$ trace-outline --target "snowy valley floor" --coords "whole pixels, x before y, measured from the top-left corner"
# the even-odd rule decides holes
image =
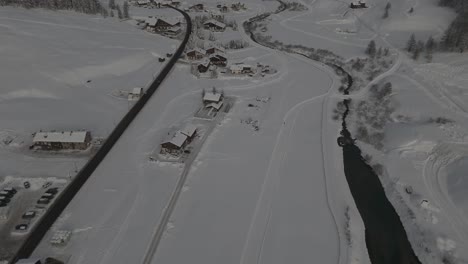
[[[327,67],[307,59],[262,47],[252,42],[244,32],[230,32],[229,37],[237,35],[252,44],[248,48],[227,53],[231,59],[252,64],[259,62],[270,64],[279,72],[262,78],[243,78],[195,79],[186,63],[179,63],[52,228],[33,255],[41,256],[50,254],[71,255],[70,263],[140,263],[145,258],[165,207],[184,168],[180,163],[150,162],[149,157],[171,127],[177,126],[193,116],[201,104],[201,91],[215,86],[236,99],[233,108],[211,133],[195,159],[180,197],[152,262],[158,264],[191,262],[212,264],[219,263],[369,263],[364,238],[364,227],[353,201],[343,173],[342,153],[336,142],[341,124],[332,120],[333,107],[344,97],[338,93],[339,79]],[[447,54],[435,56],[433,63],[412,62],[403,52],[398,53],[395,48],[401,47],[411,32],[403,30],[399,23],[409,23],[421,36],[438,35],[449,22],[452,12],[435,6],[435,1],[394,1],[391,17],[383,22],[380,16],[386,1],[376,0],[370,9],[350,12],[343,3],[317,0],[303,2],[310,10],[299,12],[287,11],[269,18],[266,33],[281,42],[329,49],[346,59],[364,55],[364,49],[370,39],[390,48],[399,56],[396,66],[379,77],[377,83],[392,82],[397,109],[393,120],[385,129],[384,148],[379,151],[362,142],[358,143],[363,151],[372,155],[371,163],[382,163],[385,169],[381,178],[389,198],[399,213],[416,253],[423,263],[440,263],[443,254],[457,257],[461,264],[468,259],[468,200],[464,194],[467,146],[468,107],[466,103],[467,57]],[[12,77],[8,82],[8,89],[0,95],[0,113],[6,113],[3,131],[34,131],[42,128],[46,119],[48,126],[88,128],[103,136],[128,108],[127,102],[112,97],[112,91],[146,85],[161,66],[155,59],[178,46],[178,42],[140,32],[128,23],[116,24],[105,22],[102,30],[92,30],[96,18],[91,18],[81,26],[82,19],[73,22],[73,29],[86,32],[90,47],[74,54],[60,54],[70,56],[69,61],[77,61],[82,54],[89,54],[82,60],[95,62],[90,65],[53,65],[45,72],[36,71],[25,79],[4,65],[0,65]],[[67,39],[69,27],[57,26],[60,16],[29,18],[31,11],[23,10],[12,19],[8,9],[0,9],[0,29],[7,35],[10,46],[0,46],[0,53],[17,48],[28,50],[33,48],[11,35],[13,26],[20,28],[14,32],[36,38],[44,25],[51,26]],[[254,0],[247,4],[248,12],[229,15],[240,23],[262,12],[276,10],[278,2]],[[54,231],[60,229],[73,230],[72,240],[63,248],[50,247],[49,240]],[[0,150],[16,167],[28,162],[10,154],[22,152],[10,147]],[[62,161],[51,174],[64,174],[76,162],[84,162],[85,158]],[[37,60],[46,62],[68,44],[57,40],[53,43],[60,46]],[[40,108],[46,105],[51,107],[31,116],[24,106],[33,103]],[[367,89],[362,90],[351,96],[354,100],[366,99]],[[417,15],[409,16],[405,11],[412,5],[419,6]],[[32,173],[38,160],[33,159],[26,168]],[[41,79],[43,89],[27,86]],[[78,95],[62,88],[81,89],[86,91]],[[428,25],[424,17],[441,14]],[[246,120],[258,121],[258,132]],[[412,195],[405,194],[408,186],[412,187]],[[215,1],[207,1],[206,5],[215,7]],[[448,118],[448,122],[437,121],[438,117]],[[151,10],[137,11],[147,16]],[[102,44],[110,38],[114,44]],[[50,163],[55,165],[58,159],[51,158]],[[31,54],[45,54],[33,49]],[[5,172],[14,173],[7,165]]]

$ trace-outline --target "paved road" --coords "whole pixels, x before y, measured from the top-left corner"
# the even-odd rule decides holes
[[[13,259],[13,263],[19,259],[24,258],[28,258],[40,243],[44,236],[50,228],[56,221],[65,209],[96,169],[120,138],[132,122],[137,116],[159,87],[162,82],[168,75],[179,58],[182,54],[188,41],[191,32],[192,26],[190,17],[184,11],[174,8],[178,12],[182,13],[187,22],[186,34],[181,44],[173,56],[148,88],[146,92],[141,98],[130,110],[111,133],[103,145],[95,155],[88,162],[74,179],[61,194],[53,205],[49,209],[31,232]]]

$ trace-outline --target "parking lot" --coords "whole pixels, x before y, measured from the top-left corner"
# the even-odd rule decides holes
[[[0,200],[10,201],[1,203],[0,212],[0,235],[2,242],[2,246],[0,249],[0,260],[7,260],[11,258],[13,254],[21,244],[23,240],[37,221],[42,215],[55,198],[65,186],[68,180],[55,178],[21,178],[7,176],[0,184]],[[42,204],[37,203],[41,199]]]

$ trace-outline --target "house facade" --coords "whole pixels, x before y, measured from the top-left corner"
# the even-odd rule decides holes
[[[170,154],[177,155],[184,151],[185,147],[193,141],[197,134],[197,127],[191,124],[189,124],[182,129],[173,134],[173,136],[168,140],[162,143],[161,144],[161,148],[160,153],[163,154]]]
[[[198,64],[197,68],[200,73],[204,73],[208,71],[209,68],[211,63],[210,62],[209,60],[205,61],[204,61]]]
[[[358,2],[353,2],[350,4],[350,8],[356,9],[363,8],[367,8],[366,2],[364,1],[356,1]]]
[[[207,49],[206,50],[206,54],[210,55],[212,54],[219,53],[223,53],[226,51],[222,48],[218,47],[211,47]]]
[[[33,140],[33,147],[45,150],[75,149],[82,150],[86,149],[90,146],[91,140],[91,135],[89,131],[65,131],[57,132],[39,132],[35,133]]]
[[[204,9],[204,5],[202,4],[196,4],[194,5],[189,7],[188,9],[189,11],[202,12]]]
[[[225,67],[227,64],[227,58],[222,55],[218,54],[213,54],[215,55],[211,55],[209,59],[210,59],[211,64],[222,67]]]
[[[226,29],[226,25],[223,23],[213,19],[210,19],[203,24],[205,29],[208,30],[215,32],[222,32]]]
[[[159,18],[156,23],[154,27],[156,32],[165,32],[169,30],[175,30],[179,29],[180,31],[180,22],[178,21],[171,21],[167,19],[163,19]]]
[[[190,60],[196,60],[203,59],[206,54],[206,51],[203,50],[198,48],[194,48],[186,53],[187,58]]]
[[[253,71],[252,66],[244,64],[233,64],[235,65],[231,65],[229,69],[232,74],[248,74],[253,73]]]

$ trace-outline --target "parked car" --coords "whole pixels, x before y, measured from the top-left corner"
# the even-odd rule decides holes
[[[3,189],[3,190],[13,194],[16,194],[17,192],[17,190],[15,188],[11,187],[7,187]]]
[[[44,198],[40,198],[37,202],[37,204],[49,204],[50,203],[50,199]]]
[[[0,190],[0,197],[3,196],[8,198],[12,198],[14,195],[14,194],[7,191],[2,190],[1,192]]]
[[[64,262],[51,257],[47,257],[44,262],[44,264],[64,264]]]
[[[29,189],[30,187],[30,183],[27,181],[26,180],[23,184],[25,188],[25,189]]]
[[[7,204],[11,201],[9,197],[4,196],[0,196],[0,202],[6,203]]]
[[[45,189],[51,186],[52,184],[52,182],[47,182],[45,183],[44,183],[42,187]]]
[[[5,207],[9,204],[3,202],[0,202],[0,207]]]
[[[16,230],[25,231],[28,229],[28,225],[26,224],[18,224],[20,225],[16,225],[15,228]]]
[[[35,217],[36,216],[36,212],[34,211],[28,211],[26,212],[22,215],[23,220],[24,219],[31,219]]]
[[[55,195],[51,193],[45,193],[40,197],[42,198],[49,199],[49,200],[53,199]]]
[[[58,188],[56,187],[52,188],[50,188],[44,193],[47,193],[54,194],[54,195],[58,193]]]

